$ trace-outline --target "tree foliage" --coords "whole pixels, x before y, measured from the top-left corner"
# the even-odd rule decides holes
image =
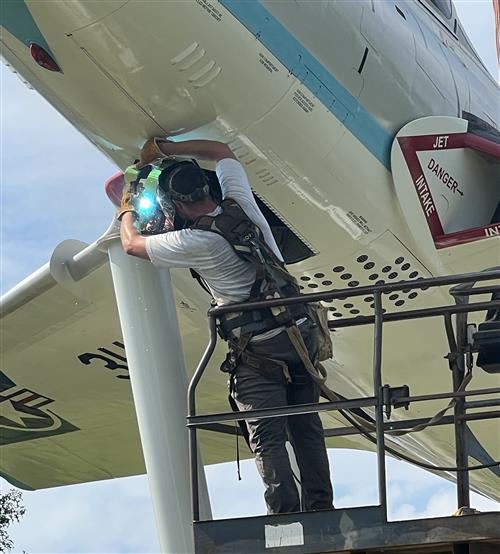
[[[12,522],[19,522],[24,515],[26,511],[25,507],[22,504],[22,492],[12,489],[7,493],[0,496],[0,552],[8,552],[14,547],[13,543],[8,534],[7,529]]]

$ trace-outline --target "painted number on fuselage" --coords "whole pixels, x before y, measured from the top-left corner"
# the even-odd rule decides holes
[[[85,365],[90,365],[95,360],[99,360],[104,363],[104,367],[113,371],[120,370],[115,376],[120,379],[129,379],[127,360],[125,356],[124,347],[123,343],[114,340],[113,345],[124,351],[122,353],[103,347],[96,348],[98,352],[89,352],[78,355],[78,359]]]

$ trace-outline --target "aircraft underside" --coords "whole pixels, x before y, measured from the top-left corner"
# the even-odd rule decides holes
[[[432,51],[404,49],[384,67],[394,74],[410,59],[414,73],[401,73],[390,89],[395,96],[389,101],[375,75],[383,49],[369,17],[372,3],[359,2],[351,8],[324,5],[323,17],[342,17],[344,38],[352,41],[343,58],[324,58],[325,39],[318,30],[318,42],[306,44],[305,29],[296,26],[302,12],[284,14],[268,1],[239,12],[230,2],[153,3],[147,11],[140,0],[121,3],[100,2],[90,8],[82,2],[59,2],[54,10],[30,1],[23,3],[64,73],[50,73],[34,64],[20,32],[8,24],[2,41],[5,59],[122,170],[133,161],[142,142],[151,135],[166,135],[175,139],[206,138],[227,141],[245,168],[253,187],[282,237],[281,246],[303,293],[307,293],[483,270],[500,264],[498,231],[477,239],[437,247],[427,224],[424,205],[409,184],[403,195],[391,172],[390,149],[397,130],[412,121],[431,114],[456,118],[475,107],[473,94],[467,94],[455,83],[442,77],[439,102],[431,103],[424,93],[435,94],[435,83],[422,68]],[[2,323],[4,354],[0,394],[15,401],[2,426],[2,472],[7,479],[27,488],[41,488],[140,473],[144,468],[129,382],[127,363],[107,257],[97,247],[69,242],[57,247],[50,263],[4,296]],[[408,385],[414,395],[451,390],[447,338],[441,318],[387,324],[384,329],[383,382],[393,386]],[[369,396],[372,391],[373,327],[340,328],[333,333],[334,358],[326,363],[329,386],[347,398]],[[187,372],[191,375],[207,341],[206,316],[209,298],[183,269],[172,272]],[[392,440],[403,453],[429,463],[453,467],[455,460],[453,427],[441,426]],[[225,349],[221,343],[201,388],[199,400],[202,413],[226,411],[226,376],[217,370]],[[500,459],[497,422],[488,420],[470,422],[471,458],[481,465]],[[446,287],[436,290],[404,291],[383,297],[387,313],[454,303]],[[200,434],[205,464],[235,459],[233,437],[207,431]],[[461,232],[490,226],[500,194],[483,178],[474,219]],[[373,298],[368,296],[327,303],[330,321],[373,314]],[[472,184],[463,200],[451,181],[435,173],[444,200],[438,208],[456,201],[457,211],[447,211],[448,235],[458,230],[452,216],[479,194]],[[498,467],[472,473],[471,484],[479,492],[498,499]],[[443,401],[412,404],[409,411],[394,410],[392,420],[431,417],[448,403]],[[358,437],[328,438],[328,447],[373,449],[373,445]],[[498,157],[474,153],[473,162],[498,181]],[[499,376],[475,368],[471,388],[499,387]],[[493,127],[488,106],[498,99],[498,89],[484,80],[486,112],[476,115]],[[325,429],[346,424],[338,416],[323,414]],[[415,8],[407,7],[408,21],[416,22]],[[68,275],[60,265],[76,258]],[[479,324],[485,318],[482,312],[470,318]],[[385,117],[389,105],[392,119]]]

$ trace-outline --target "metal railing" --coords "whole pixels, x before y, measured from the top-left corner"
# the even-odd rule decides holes
[[[395,422],[384,422],[384,408],[389,415],[391,409],[399,405],[439,399],[455,399],[454,416],[444,416],[430,425],[455,424],[456,468],[441,468],[441,471],[457,471],[457,498],[459,507],[469,505],[469,486],[468,475],[471,468],[467,466],[466,421],[500,417],[500,411],[483,412],[467,414],[467,408],[490,407],[500,405],[499,399],[467,401],[466,397],[500,393],[500,388],[465,391],[458,390],[464,378],[466,366],[473,359],[467,349],[467,314],[473,312],[500,309],[500,300],[484,302],[468,303],[469,296],[476,294],[498,293],[500,287],[494,285],[473,289],[475,282],[489,281],[500,278],[500,268],[482,272],[430,278],[322,292],[287,298],[234,304],[212,308],[208,313],[210,339],[188,387],[188,411],[187,424],[189,435],[193,521],[199,521],[198,458],[197,429],[202,428],[232,434],[236,432],[221,423],[231,421],[240,421],[249,419],[279,417],[331,410],[337,411],[373,407],[375,411],[375,437],[370,437],[376,445],[379,503],[383,521],[387,521],[387,494],[385,453],[392,450],[385,445],[385,433],[397,429],[411,429],[415,426],[428,423],[430,419],[413,419]],[[350,298],[365,295],[373,296],[374,315],[329,321],[330,329],[373,324],[374,328],[373,341],[373,396],[301,405],[205,415],[196,415],[196,389],[213,354],[217,343],[216,318],[223,314],[288,305]],[[392,398],[387,385],[382,387],[382,361],[383,323],[388,322],[443,316],[450,351],[447,357],[452,371],[453,392],[431,394],[415,396],[400,394]],[[455,298],[457,304],[389,313],[383,313],[382,296],[390,292],[432,288],[462,284],[449,291]],[[355,426],[325,431],[325,436],[342,436],[355,434],[368,435]],[[457,314],[456,337],[451,319],[453,314]],[[397,456],[405,458],[400,452],[391,451]]]

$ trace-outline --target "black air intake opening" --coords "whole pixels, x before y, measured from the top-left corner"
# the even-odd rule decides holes
[[[254,192],[254,197],[258,206],[271,228],[273,235],[282,254],[286,264],[291,264],[303,261],[315,255],[315,252],[300,239],[273,210],[268,207]],[[214,171],[204,170],[206,176],[209,182],[211,192],[213,196],[217,201],[221,201],[222,195],[220,185]]]

